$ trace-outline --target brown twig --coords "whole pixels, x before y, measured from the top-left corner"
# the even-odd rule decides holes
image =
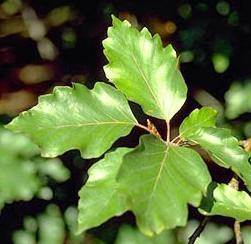
[[[206,226],[211,217],[212,216],[207,216],[205,217],[204,217],[202,221],[201,221],[199,225],[193,233],[189,238],[189,240],[188,244],[194,244],[196,240],[200,235]]]
[[[236,242],[236,244],[244,244],[244,243],[241,232],[240,223],[239,221],[235,220],[234,225],[234,230]],[[238,176],[236,175],[234,175],[228,184],[230,186],[236,190],[239,190],[239,185]]]
[[[235,221],[234,226],[234,230],[236,242],[236,244],[244,244],[244,241],[241,234],[240,222],[236,220]],[[240,141],[240,145],[248,152],[249,151],[251,151],[251,138],[249,138],[243,141]],[[233,187],[234,189],[239,190],[239,184],[238,177],[236,174],[231,180],[229,183],[229,185]]]
[[[236,244],[244,244],[244,242],[241,234],[240,223],[239,221],[235,220],[234,226],[234,230],[236,242]]]

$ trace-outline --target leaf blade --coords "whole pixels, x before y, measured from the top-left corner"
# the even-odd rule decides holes
[[[151,235],[155,233],[159,233],[164,229],[168,229],[180,226],[185,225],[187,218],[187,203],[191,203],[195,206],[199,204],[203,193],[206,189],[211,179],[205,165],[199,155],[191,149],[178,147],[171,145],[168,146],[152,136],[147,135],[141,137],[140,145],[133,151],[125,155],[118,177],[118,181],[128,194],[129,198],[130,209],[135,213],[138,226],[144,234]],[[193,177],[193,183],[191,183],[191,177]],[[179,165],[176,164],[180,161]]]
[[[181,125],[180,126],[179,131],[181,139],[182,138],[188,138],[192,136],[195,133],[202,127],[215,127],[215,121],[217,113],[216,110],[213,109],[209,107],[202,107],[201,109],[197,109],[193,110],[189,116],[185,118]]]
[[[98,82],[92,90],[89,90],[84,86],[80,84],[74,84],[73,87],[55,87],[53,94],[40,96],[38,105],[20,115],[5,127],[17,132],[27,133],[42,150],[42,156],[49,157],[54,157],[60,155],[68,150],[75,149],[79,149],[83,157],[88,158],[97,157],[103,154],[112,144],[116,140],[120,137],[128,134],[137,122],[133,115],[127,102],[123,95],[113,87],[104,83]]]
[[[231,187],[225,184],[218,184],[213,190],[213,192],[211,192],[212,196],[207,198],[203,199],[202,205],[199,207],[202,209],[199,211],[207,215],[219,215],[233,218],[239,221],[251,220],[251,199],[249,195],[244,191],[238,191]]]
[[[126,21],[123,22],[113,16],[113,26],[108,29],[108,38],[103,41],[104,53],[110,63],[104,67],[106,77],[114,83],[116,87],[126,94],[127,98],[141,105],[145,113],[152,116],[169,121],[184,103],[186,98],[187,88],[181,74],[177,68],[178,61],[174,50],[171,45],[163,48],[159,35],[152,36],[148,30],[144,27],[140,33]]]
[[[114,216],[120,215],[127,210],[126,198],[123,193],[120,192],[120,188],[118,183],[116,182],[116,178],[119,168],[122,163],[122,159],[126,153],[130,152],[131,149],[127,148],[118,148],[116,151],[106,154],[104,159],[103,159],[98,162],[88,170],[89,177],[86,184],[82,188],[79,193],[80,198],[78,206],[79,211],[78,222],[78,231],[81,232],[93,227],[97,226]]]
[[[237,139],[231,135],[231,132],[227,129],[220,128],[204,127],[199,130],[187,139],[199,145],[208,152],[213,161],[222,167],[231,168],[245,183],[250,190],[251,188],[251,166],[249,162],[249,158],[250,156],[244,149],[240,147]]]

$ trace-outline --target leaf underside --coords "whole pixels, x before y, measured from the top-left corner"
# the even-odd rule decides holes
[[[113,16],[113,26],[108,29],[108,38],[103,41],[104,53],[110,63],[103,68],[107,78],[114,83],[116,87],[124,93],[128,99],[133,101],[142,106],[144,112],[149,115],[168,121],[175,115],[184,103],[186,99],[187,89],[186,85],[180,72],[177,67],[178,61],[175,51],[170,44],[163,49],[161,38],[156,34],[153,38],[148,30],[144,27],[140,32],[135,28],[131,27],[130,23],[126,21],[121,21]]]
[[[79,149],[84,158],[91,158],[100,156],[120,137],[128,134],[137,122],[132,113],[125,97],[118,90],[107,84],[98,82],[92,90],[87,89],[86,87],[80,84],[74,84],[73,87],[55,87],[53,94],[41,96],[37,105],[28,111],[22,113],[9,124],[6,126],[11,130],[24,133],[30,136],[35,143],[39,145],[42,151],[42,156],[49,157],[54,157],[60,155],[66,151],[73,149]]]
[[[187,220],[187,202],[195,206],[199,205],[202,195],[206,190],[211,178],[203,161],[199,155],[193,149],[179,147],[172,145],[168,146],[159,140],[150,135],[146,135],[141,137],[140,145],[134,150],[124,156],[124,159],[117,179],[122,188],[128,195],[128,199],[129,209],[133,211],[136,216],[137,223],[142,232],[148,235],[152,235],[155,233],[159,233],[163,230],[185,225]]]

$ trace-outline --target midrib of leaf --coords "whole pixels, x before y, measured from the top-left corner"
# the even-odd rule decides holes
[[[163,161],[162,159],[159,170],[155,180],[153,186],[150,197],[149,196],[149,200],[146,208],[145,214],[146,216],[148,212],[151,204],[153,200],[154,195],[160,179],[162,171],[163,171],[165,163],[165,159],[166,160],[168,155],[169,147],[167,147],[165,151],[165,153],[163,157]]]
[[[89,126],[93,125],[97,126],[99,125],[120,124],[132,125],[136,125],[136,123],[129,122],[113,121],[106,121],[104,122],[93,122],[89,123],[91,122],[86,123],[74,124],[63,125],[52,127],[53,128],[61,128],[76,127]]]
[[[150,83],[146,77],[146,76],[143,70],[142,70],[137,62],[137,61],[133,53],[132,54],[132,58],[137,68],[146,84],[149,90],[152,95],[152,96],[159,107],[161,113],[164,119],[165,117],[165,116],[162,111],[161,108],[160,103],[156,95],[152,89],[152,88],[149,83]]]

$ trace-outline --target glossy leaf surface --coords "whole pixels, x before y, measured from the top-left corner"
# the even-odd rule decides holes
[[[189,138],[198,131],[202,127],[215,127],[215,120],[217,112],[213,109],[208,107],[204,107],[200,109],[196,109],[186,118],[185,118],[181,125],[179,129],[180,137],[185,138]]]
[[[251,166],[249,162],[249,158],[250,156],[244,149],[240,147],[237,139],[231,135],[231,132],[227,129],[220,128],[204,127],[199,130],[195,133],[186,138],[191,141],[200,145],[204,149],[208,152],[212,159],[222,167],[231,168],[240,178],[244,180],[244,181],[251,190]]]
[[[141,137],[140,145],[133,151],[125,155],[118,177],[118,181],[129,196],[128,202],[130,208],[136,216],[138,226],[146,235],[152,235],[155,233],[159,233],[163,230],[185,225],[187,220],[187,203],[198,206],[202,197],[202,193],[206,192],[207,186],[210,182],[211,178],[205,165],[200,156],[193,149],[179,147],[172,145],[168,146],[159,140],[150,135],[146,135]]]
[[[202,212],[205,211],[204,213],[211,215],[219,215],[229,217],[231,217],[240,221],[251,220],[251,198],[246,192],[242,191],[238,191],[228,185],[224,184],[218,184],[216,188],[213,191],[211,197],[207,197],[207,198],[203,200],[202,207],[201,205]]]
[[[83,186],[79,193],[80,198],[78,207],[79,209],[79,215],[78,219],[79,227],[79,233],[93,227],[97,226],[104,222],[113,216],[120,215],[127,210],[126,196],[122,191],[121,193],[119,185],[116,181],[116,177],[119,169],[122,163],[123,156],[131,150],[127,148],[120,148],[115,151],[106,154],[104,159],[101,160],[91,167],[88,172],[89,176],[87,183]]]
[[[113,16],[113,26],[108,29],[108,38],[103,43],[104,48],[104,53],[110,63],[104,67],[106,77],[114,83],[117,88],[126,94],[127,98],[141,105],[145,113],[152,116],[169,121],[184,103],[186,98],[187,88],[182,76],[178,68],[178,61],[175,50],[170,45],[164,48],[158,34],[152,37],[149,31],[144,27],[141,32],[131,26],[129,22],[125,21],[123,22]]]
[[[49,157],[54,157],[62,154],[66,151],[73,149],[79,149],[83,157],[88,158],[97,157],[103,154],[106,150],[110,148],[114,141],[120,137],[128,134],[137,122],[132,113],[125,97],[117,90],[111,86],[104,83],[96,83],[95,87],[91,90],[80,84],[74,84],[73,88],[69,87],[56,87],[51,95],[40,96],[38,105],[28,111],[21,114],[6,127],[16,132],[21,132],[29,135],[35,143],[39,145],[42,150],[42,156]]]

